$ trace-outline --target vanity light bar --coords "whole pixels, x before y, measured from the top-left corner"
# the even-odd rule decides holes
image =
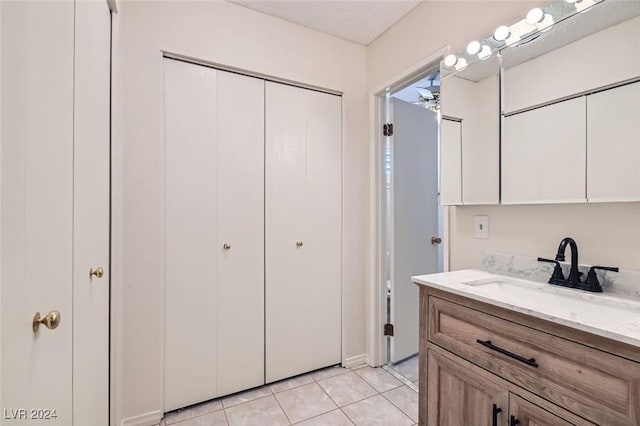
[[[507,47],[516,45],[523,40],[528,40],[539,33],[547,31],[555,24],[576,14],[585,11],[596,4],[608,0],[556,0],[542,7],[537,7],[530,10],[525,18],[508,26],[504,25],[497,27],[493,34],[481,40],[473,40],[467,46],[464,52],[447,55],[441,63],[441,71],[443,76],[463,70],[470,64],[488,59],[494,54]]]

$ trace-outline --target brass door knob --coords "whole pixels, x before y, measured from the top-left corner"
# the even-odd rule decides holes
[[[89,274],[90,278],[96,277],[97,278],[102,278],[104,274],[104,271],[102,267],[99,267],[94,270],[93,268],[90,268]]]
[[[434,245],[440,244],[442,243],[442,239],[439,237],[432,237],[431,239],[431,243]]]
[[[231,245],[227,243],[224,243],[223,245],[223,249],[225,250],[229,250],[231,249]]]
[[[41,318],[40,313],[36,312],[33,319],[32,326],[33,332],[37,333],[41,324],[50,329],[55,329],[59,326],[61,319],[61,314],[57,311],[50,311],[45,317]]]
[[[302,247],[303,245],[303,241],[298,240],[296,243],[297,248],[298,247]]]

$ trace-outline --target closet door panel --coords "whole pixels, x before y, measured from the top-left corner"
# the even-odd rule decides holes
[[[340,98],[312,91],[274,83],[267,83],[266,100],[266,325],[266,381],[270,382],[340,362],[341,238],[341,117]]]
[[[218,331],[217,335],[218,395],[223,395],[264,384],[264,80],[218,71],[218,201],[218,237],[216,251],[218,255],[218,296],[215,301]],[[231,248],[225,249],[225,243]]]
[[[316,363],[311,368],[319,368],[341,362],[341,277],[342,179],[341,101],[341,97],[307,90],[307,181],[306,185],[307,199],[307,240],[302,248],[307,252],[307,279],[304,294],[306,301],[301,317],[307,326],[299,340],[306,344],[305,352],[313,357],[308,357],[308,361]]]
[[[218,243],[216,228],[217,216],[216,202],[217,178],[217,129],[215,118],[217,114],[217,70],[164,59],[165,143],[165,311],[164,319],[165,412],[216,397],[216,347],[218,322],[215,310],[217,295],[216,279]]]
[[[306,157],[306,96],[303,90],[289,86],[266,82],[265,192],[265,214],[266,270],[265,302],[266,382],[272,382],[305,371],[306,361],[295,339],[304,334],[307,326],[301,319],[300,312],[305,310],[306,252],[295,243],[306,240],[305,229],[306,195],[305,191]]]

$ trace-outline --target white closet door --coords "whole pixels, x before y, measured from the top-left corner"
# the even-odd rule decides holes
[[[635,83],[587,96],[587,180],[588,199],[590,202],[625,201],[640,201],[640,83]]]
[[[218,254],[218,290],[216,302],[217,331],[218,395],[223,395],[264,384],[264,80],[219,71],[218,76],[218,200],[218,237],[216,250]],[[225,243],[231,248],[225,249]]]
[[[216,189],[218,185],[217,165],[218,161],[217,102],[217,71],[200,66],[164,59],[165,181],[165,311],[164,316],[165,412],[217,396],[217,333],[219,321],[215,308],[218,295],[216,282],[218,254],[220,249],[217,226]]]
[[[75,6],[75,56],[74,215],[74,271],[73,408],[75,425],[107,426],[109,417],[109,180],[109,155],[110,21],[110,13],[106,2],[78,1]],[[103,268],[103,277],[90,276],[89,270]]]
[[[266,336],[266,381],[270,382],[340,362],[341,354],[341,97],[279,84],[266,82],[266,237]]]

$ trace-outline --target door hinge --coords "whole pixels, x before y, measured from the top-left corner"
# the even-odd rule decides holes
[[[384,325],[384,336],[394,336],[394,328],[393,324],[389,324],[389,323]]]
[[[391,123],[385,123],[387,124],[383,124],[383,135],[386,136],[392,136],[393,134],[393,124]]]

